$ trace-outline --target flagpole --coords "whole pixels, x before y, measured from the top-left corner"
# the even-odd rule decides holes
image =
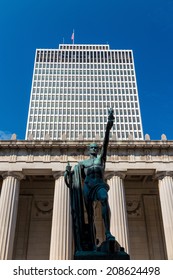
[[[71,38],[74,45],[74,30],[73,28],[73,32]]]

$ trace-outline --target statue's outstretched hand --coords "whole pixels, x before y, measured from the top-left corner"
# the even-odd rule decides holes
[[[115,119],[114,115],[114,111],[113,108],[109,108],[111,109],[108,109],[108,121],[114,121]]]
[[[108,128],[111,129],[113,125],[113,123],[115,119],[114,115],[114,111],[113,108],[109,108],[111,109],[108,109]]]

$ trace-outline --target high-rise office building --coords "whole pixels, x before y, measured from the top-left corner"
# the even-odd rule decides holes
[[[138,94],[133,55],[132,50],[111,50],[108,45],[89,45],[61,44],[58,49],[37,49],[36,52],[30,102],[26,135],[26,140],[31,133],[34,139],[45,139],[45,135],[49,135],[52,140],[62,139],[63,135],[68,139],[74,140],[83,137],[83,139],[94,139],[98,137],[104,138],[105,125],[107,121],[108,108],[114,108],[115,118],[115,124],[110,135],[114,134],[114,139],[128,139],[129,135],[132,135],[134,139],[143,140],[143,134]]]

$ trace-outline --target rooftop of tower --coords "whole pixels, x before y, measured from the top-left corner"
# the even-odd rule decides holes
[[[109,45],[107,44],[59,44],[59,49],[70,50],[109,50]]]

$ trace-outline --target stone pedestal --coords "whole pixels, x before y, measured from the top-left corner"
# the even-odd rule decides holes
[[[3,260],[8,260],[12,259],[13,247],[15,232],[17,216],[18,203],[19,193],[20,180],[23,178],[23,174],[18,174],[7,172],[3,174],[4,181],[3,179],[3,181],[1,193],[0,198],[0,259]]]
[[[129,260],[130,258],[130,257],[124,250],[117,241],[113,240],[109,240],[111,241],[104,241],[97,249],[97,251],[79,251],[75,253],[74,258],[76,260]]]
[[[50,256],[50,260],[68,260],[73,258],[72,245],[73,244],[72,237],[72,225],[70,205],[69,189],[67,187],[64,182],[64,176],[60,173],[58,172],[54,174],[55,181],[54,202],[53,207],[53,211],[52,228],[51,235]]]

